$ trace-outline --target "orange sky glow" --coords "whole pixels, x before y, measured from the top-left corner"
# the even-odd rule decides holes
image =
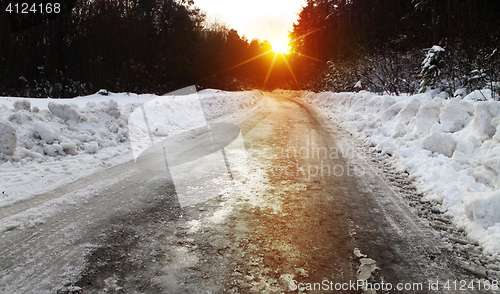
[[[281,39],[285,39],[289,31],[291,31],[301,9],[306,4],[306,0],[255,0],[251,1],[231,0],[195,0],[195,5],[199,7],[207,13],[209,20],[214,19],[220,20],[225,23],[230,27],[236,29],[240,35],[243,35],[250,40],[254,39],[267,40],[272,44]]]

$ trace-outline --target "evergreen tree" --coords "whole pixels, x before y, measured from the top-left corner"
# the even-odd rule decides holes
[[[443,55],[445,51],[445,49],[435,44],[432,48],[426,49],[427,53],[425,58],[422,64],[421,72],[420,73],[421,79],[419,92],[422,93],[426,91],[427,87],[438,88],[443,86],[444,73],[445,63],[443,59]]]

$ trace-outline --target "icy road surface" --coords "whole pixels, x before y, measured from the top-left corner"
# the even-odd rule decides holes
[[[155,149],[133,161],[83,179],[32,199],[0,210],[0,219],[6,219],[31,209],[56,207],[47,218],[33,220],[24,227],[14,227],[2,234],[0,241],[0,293],[272,293],[304,291],[310,293],[328,289],[335,293],[374,293],[350,285],[365,282],[394,288],[381,293],[397,293],[396,286],[406,287],[401,293],[481,293],[486,281],[459,266],[448,246],[424,223],[413,214],[405,203],[343,132],[309,107],[279,94],[268,94],[258,104],[243,115],[213,121],[212,131],[200,130]],[[467,291],[460,291],[460,281],[475,282]]]

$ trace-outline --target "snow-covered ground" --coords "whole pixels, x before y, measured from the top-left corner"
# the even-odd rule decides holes
[[[207,90],[181,97],[169,96],[141,95],[126,93],[110,93],[102,90],[93,95],[71,99],[41,99],[6,97],[0,97],[0,207],[5,207],[26,200],[102,170],[133,160],[134,156],[130,136],[135,134],[129,131],[129,116],[139,109],[155,109],[153,104],[161,102],[162,111],[170,115],[170,123],[150,122],[154,136],[166,136],[181,131],[183,126],[190,127],[189,121],[200,122],[200,111],[202,111],[202,120],[207,121],[254,104],[262,94],[258,91],[244,92],[227,92],[216,90]]]
[[[351,93],[332,93],[288,92],[318,107],[344,127],[359,134],[382,152],[390,154],[400,169],[408,171],[428,200],[439,205],[472,240],[478,241],[487,254],[500,255],[500,102],[488,99],[492,94],[487,91],[477,91],[463,98],[444,99],[437,93],[432,92],[410,96],[382,96],[367,92]],[[0,207],[5,207],[30,198],[110,167],[133,160],[133,137],[131,142],[130,122],[142,122],[139,109],[156,116],[154,102],[164,112],[170,113],[168,118],[157,117],[151,124],[149,136],[167,136],[253,104],[263,95],[259,91],[245,92],[227,92],[215,90],[205,90],[189,96],[197,98],[184,103],[171,96],[141,95],[126,93],[105,93],[71,99],[33,99],[6,97],[0,99]],[[205,118],[200,120],[200,104]],[[201,104],[191,103],[199,98]]]
[[[400,170],[407,170],[418,185],[418,189],[424,193],[426,199],[438,205],[453,219],[455,224],[466,232],[468,237],[481,245],[486,253],[499,257],[500,249],[500,102],[492,100],[490,90],[474,91],[464,98],[444,99],[439,93],[431,92],[410,96],[383,96],[363,91],[356,93],[317,93],[303,92],[297,97],[316,106],[331,118],[350,131],[358,134],[382,152],[389,154],[393,157]]]

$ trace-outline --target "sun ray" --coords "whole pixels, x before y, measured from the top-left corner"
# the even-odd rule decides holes
[[[269,41],[272,47],[272,51],[276,53],[280,53],[289,54],[291,48],[290,47],[290,41],[288,37],[286,36],[286,32],[284,28],[279,39],[273,33],[268,25],[266,25],[267,28],[273,40]]]
[[[322,27],[320,27],[307,33],[292,40],[290,41],[293,42],[297,40],[301,39],[307,36],[320,30],[327,27],[324,26]]]
[[[325,61],[309,56],[304,54],[295,52],[295,54],[299,55],[299,56],[311,59],[322,63],[326,63]]]
[[[292,76],[295,82],[299,89],[300,89],[300,87],[297,79],[289,63],[286,58],[285,54],[282,54],[282,56]]]
[[[271,50],[269,50],[256,56],[239,63],[236,65],[219,73],[220,74],[228,71],[245,64],[261,57],[273,51]]]
[[[283,31],[280,40],[276,39],[268,25],[267,27],[270,32],[273,38],[273,42],[271,43],[272,49],[237,64],[229,68],[218,73],[219,74],[226,72],[250,62],[266,55],[272,52],[274,53],[273,58],[266,75],[263,86],[264,88],[268,82],[276,61],[278,55],[281,54],[285,63],[293,78],[297,86],[300,88],[298,80],[292,68],[285,55],[293,53],[298,55],[298,56],[307,58],[323,63],[327,63],[324,61],[316,58],[297,52],[291,52],[290,44],[297,40],[301,39],[326,27],[321,27],[311,31],[303,35],[291,40],[285,35],[286,31]],[[283,41],[283,39],[287,40],[288,42]]]
[[[272,50],[275,54],[271,63],[264,82],[264,88],[268,81],[276,60],[278,54],[281,54],[284,60],[286,65],[292,76],[297,86],[300,88],[298,81],[285,55],[286,54],[290,53],[290,44],[295,41],[301,39],[322,29],[326,27],[320,27],[305,34],[291,41],[288,37],[285,37],[285,31],[283,31],[280,41],[278,41],[267,25],[267,27],[273,37],[274,41],[271,45],[272,46]],[[326,62],[310,56],[295,52],[294,53],[302,57],[310,58],[311,59],[322,63],[326,63]],[[289,42],[284,46],[283,38],[286,38]],[[276,44],[279,49],[275,49]],[[288,49],[283,48],[285,47]]]
[[[267,83],[275,63],[278,53],[275,53],[273,59],[271,63],[268,71],[264,82],[263,87],[265,87]]]
[[[273,52],[281,54],[289,54],[290,52],[290,47],[287,41],[277,41],[272,43],[271,42],[272,50]]]

